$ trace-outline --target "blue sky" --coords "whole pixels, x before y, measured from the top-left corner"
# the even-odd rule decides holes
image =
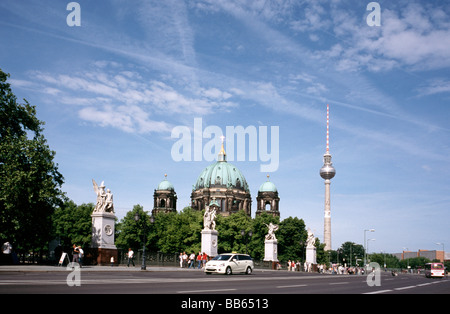
[[[445,1],[377,1],[381,9],[381,26],[367,25],[367,1],[242,1],[226,0],[118,1],[77,1],[81,9],[81,26],[67,26],[66,18],[72,12],[65,9],[69,1],[4,1],[0,3],[0,69],[11,74],[13,93],[37,106],[38,117],[46,122],[45,135],[65,178],[64,192],[78,204],[96,201],[91,179],[102,182],[113,191],[117,216],[121,218],[137,203],[149,212],[153,205],[153,192],[166,173],[177,191],[179,210],[189,204],[192,187],[200,173],[211,161],[174,161],[170,152],[176,140],[170,136],[175,126],[184,126],[193,131],[195,118],[201,118],[204,127],[216,126],[225,132],[227,126],[279,127],[279,167],[269,175],[279,190],[281,219],[297,215],[323,241],[324,182],[319,175],[326,143],[326,104],[330,104],[330,150],[337,173],[331,184],[332,247],[336,250],[345,240],[363,244],[364,229],[374,228],[369,246],[370,252],[428,249],[441,249],[439,242],[450,248],[450,185],[448,159],[450,152],[449,104],[450,92],[450,8]],[[264,163],[258,154],[257,160],[232,161],[246,177],[251,190],[254,216],[258,189],[268,175],[259,168]]]

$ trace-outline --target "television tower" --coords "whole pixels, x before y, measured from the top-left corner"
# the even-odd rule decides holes
[[[327,124],[326,147],[326,152],[323,158],[324,164],[320,170],[320,175],[325,181],[325,198],[324,221],[324,240],[325,246],[324,251],[331,250],[331,223],[330,200],[330,187],[331,179],[335,176],[336,172],[332,164],[331,159],[331,155],[329,152],[329,106],[327,103]]]

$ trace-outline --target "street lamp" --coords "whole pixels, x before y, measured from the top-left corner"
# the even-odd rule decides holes
[[[245,241],[245,246],[246,254],[248,254],[247,246],[248,242],[248,239],[252,237],[252,233],[251,229],[247,234],[245,230],[241,230],[241,236],[244,237]]]
[[[404,253],[406,249],[406,252],[409,252],[409,249],[405,247],[403,247],[403,259],[405,259]],[[407,259],[407,269],[409,273],[409,267],[410,269],[409,262],[409,256]]]
[[[367,239],[367,253],[369,253],[369,241],[374,241],[377,239]]]
[[[375,232],[375,229],[367,229],[365,230],[364,231],[364,268],[366,265],[366,233],[367,231],[374,232]]]
[[[143,226],[144,233],[143,250],[143,254],[142,261],[141,270],[146,270],[146,251],[145,253],[146,245],[146,239],[147,225],[145,221],[144,222],[144,228]],[[134,215],[134,219],[136,222],[140,220],[140,215],[141,214],[137,213]],[[149,220],[149,221],[152,225],[154,222],[154,218],[152,214]]]

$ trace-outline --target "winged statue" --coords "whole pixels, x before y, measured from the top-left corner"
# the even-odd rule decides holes
[[[92,179],[94,191],[96,193],[97,197],[96,204],[94,210],[94,212],[109,212],[114,213],[113,199],[113,195],[109,189],[108,188],[106,192],[105,189],[104,181],[102,181],[100,186],[98,186],[98,185],[94,179]]]

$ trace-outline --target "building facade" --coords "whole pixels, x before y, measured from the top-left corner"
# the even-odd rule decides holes
[[[167,175],[165,175],[165,179],[159,183],[158,187],[154,191],[154,196],[153,194],[154,202],[154,206],[152,212],[153,216],[159,213],[163,213],[176,212],[177,196],[173,185],[167,179]]]
[[[251,216],[251,204],[252,202],[249,187],[245,178],[238,168],[232,164],[227,162],[224,147],[222,142],[222,147],[218,157],[218,161],[208,166],[200,173],[191,193],[191,207],[199,211],[205,209],[206,205],[210,204],[211,200],[215,199],[220,207],[219,214],[223,216],[228,216],[233,213],[243,210],[247,215]]]

